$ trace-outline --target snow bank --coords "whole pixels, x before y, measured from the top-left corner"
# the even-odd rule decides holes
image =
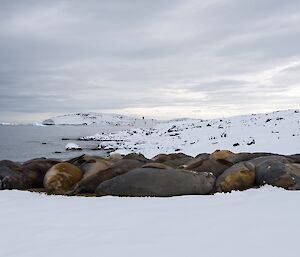
[[[75,113],[71,114],[63,115],[50,118],[43,121],[42,124],[47,125],[85,125],[108,126],[133,126],[137,127],[152,126],[156,121],[152,119],[148,119],[136,118],[123,115],[115,114],[93,113]]]
[[[282,154],[291,154],[299,152],[300,148],[300,110],[286,110],[266,114],[246,115],[229,118],[225,118],[209,120],[184,119],[158,123],[153,128],[144,128],[125,130],[116,133],[104,134],[98,134],[84,138],[88,140],[116,140],[116,142],[101,142],[103,146],[107,146],[111,148],[117,148],[119,153],[139,152],[150,158],[160,153],[182,152],[194,156],[202,152],[212,152],[218,149],[228,149],[234,152],[270,152]],[[124,140],[123,142],[118,140]]]
[[[0,191],[0,226],[2,232],[0,236],[0,256],[11,257],[55,256],[59,257],[71,256],[75,257],[90,256],[116,257],[121,256],[141,256],[145,257],[162,256],[180,257],[185,256],[193,257],[204,256],[241,257],[265,256],[280,257],[284,256],[299,257],[298,238],[300,208],[297,204],[300,200],[300,191],[288,191],[267,186],[262,188],[228,194],[218,194],[211,196],[189,196],[169,198],[121,198],[113,197],[89,198],[54,196],[47,196],[41,194],[17,191]]]

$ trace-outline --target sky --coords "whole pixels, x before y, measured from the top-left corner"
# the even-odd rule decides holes
[[[210,118],[297,108],[300,104],[300,0],[116,0],[71,0],[0,0],[0,122],[27,122],[38,121],[60,114],[76,112],[96,112],[115,113],[164,119],[180,117]]]

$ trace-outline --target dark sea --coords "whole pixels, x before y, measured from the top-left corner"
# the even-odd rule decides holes
[[[90,136],[97,133],[108,132],[114,132],[125,128],[116,127],[82,126],[61,125],[51,126],[16,125],[0,125],[0,160],[7,159],[14,161],[22,162],[33,158],[44,157],[51,158],[66,159],[78,156],[82,154],[87,154],[103,156],[107,156],[109,152],[102,150],[90,150],[96,148],[100,142],[94,141],[77,141],[76,139],[85,136]],[[82,147],[83,151],[69,151],[65,150],[67,143],[75,143]],[[62,140],[62,138],[68,138],[72,140]]]

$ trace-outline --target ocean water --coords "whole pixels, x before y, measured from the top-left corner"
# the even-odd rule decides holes
[[[98,146],[99,142],[93,141],[79,141],[73,140],[65,141],[61,138],[67,138],[76,139],[84,136],[88,136],[103,132],[114,132],[125,128],[115,127],[80,126],[43,126],[21,125],[0,125],[0,160],[7,159],[20,162],[35,158],[42,157],[64,159],[72,158],[84,154],[89,154],[103,156],[107,156],[109,152],[101,150],[89,150]],[[65,146],[70,142],[75,143],[82,147],[83,151],[69,151],[65,150]],[[62,153],[54,153],[57,151]]]

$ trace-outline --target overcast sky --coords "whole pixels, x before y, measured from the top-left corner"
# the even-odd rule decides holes
[[[0,0],[0,121],[36,121],[58,114],[74,112],[109,112],[159,118],[191,117],[208,118],[292,108],[299,108],[300,98],[300,0],[105,0],[74,0],[70,1],[46,0]]]

